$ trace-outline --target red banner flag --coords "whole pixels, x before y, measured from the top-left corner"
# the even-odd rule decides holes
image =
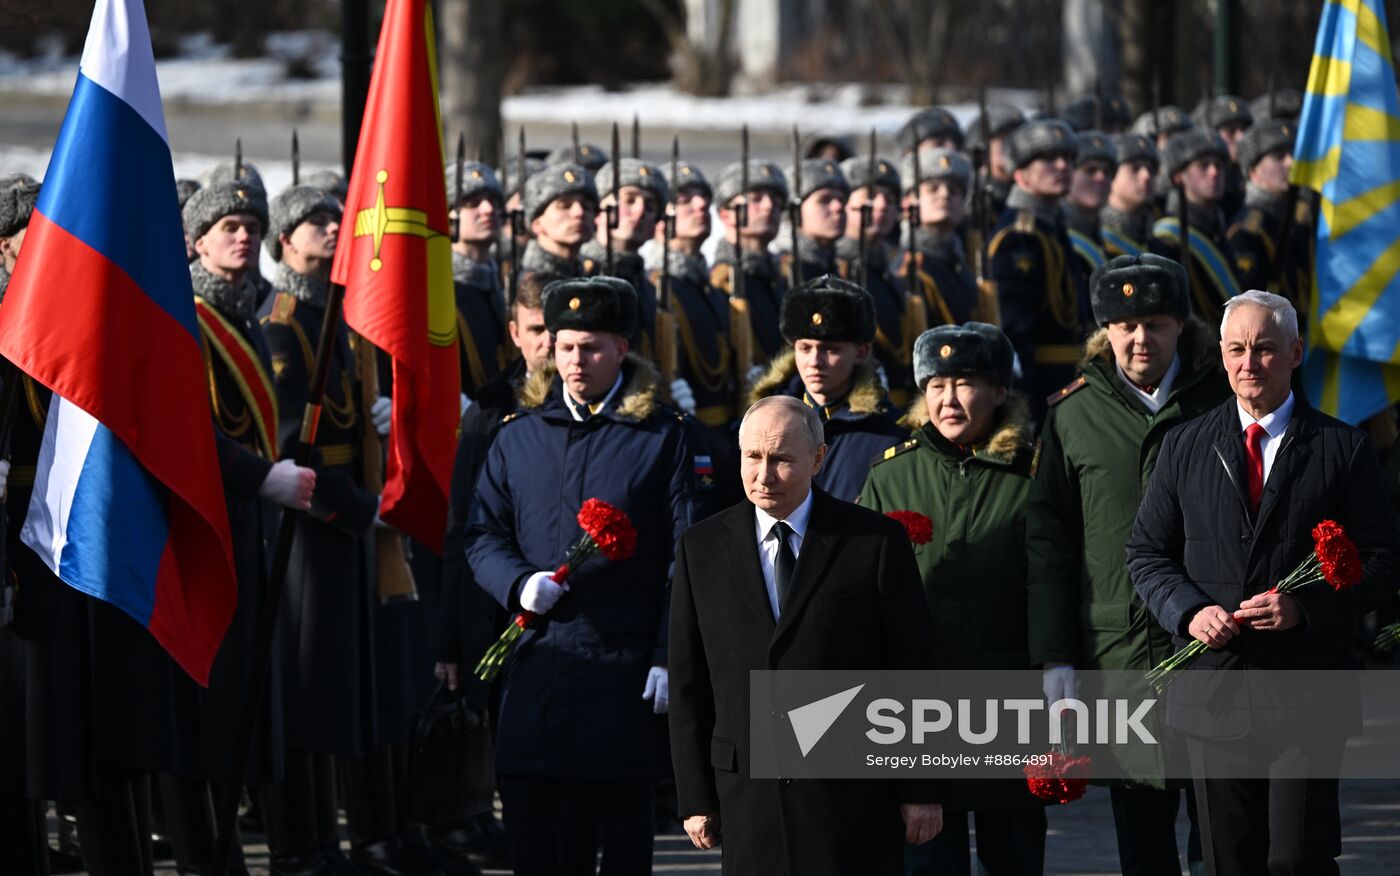
[[[385,522],[442,552],[459,415],[459,374],[456,349],[456,318],[443,161],[435,35],[428,0],[388,0],[345,209],[345,219],[334,262],[331,279],[345,286],[345,316],[351,328],[393,358],[392,422],[387,448],[387,468],[380,515]]]

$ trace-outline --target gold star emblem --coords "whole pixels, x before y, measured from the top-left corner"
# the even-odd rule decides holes
[[[581,300],[577,297],[572,297],[568,304],[569,309],[575,311],[579,310],[581,306]]]
[[[581,147],[580,152],[581,155],[589,155],[591,152],[591,148],[585,145]]]
[[[649,175],[649,170],[646,166],[642,166],[638,168],[639,176],[645,177]]]
[[[386,169],[380,169],[375,176],[378,186],[378,192],[374,206],[357,211],[355,220],[354,237],[371,236],[373,240],[373,254],[369,264],[371,271],[378,272],[383,266],[380,256],[380,250],[384,236],[390,234],[405,234],[431,239],[446,235],[429,226],[426,212],[406,207],[387,207],[385,201],[385,185],[390,175]]]
[[[1238,111],[1238,105],[1236,101],[1232,100],[1229,103],[1229,109],[1232,113]]]
[[[1237,265],[1242,272],[1251,272],[1254,266],[1254,259],[1249,256],[1241,256],[1236,259]]]
[[[1019,254],[1014,259],[1014,267],[1019,273],[1028,274],[1034,269],[1034,260],[1029,254]]]
[[[834,167],[830,162],[823,164],[823,171],[828,174],[834,172]]]
[[[481,179],[482,177],[480,170],[474,169],[471,173],[472,179]]]
[[[1281,130],[1284,136],[1291,136],[1291,131],[1287,126],[1283,126]]]
[[[762,165],[760,168],[760,172],[762,176],[767,177],[771,176],[771,171],[769,165]]]
[[[1125,283],[1122,288],[1122,294],[1126,297],[1131,297],[1135,291],[1134,286],[1130,283]]]
[[[575,176],[571,171],[565,170],[564,175],[565,181],[571,183],[575,181]]]
[[[687,176],[692,174],[692,170],[689,166],[685,166],[681,168],[681,174]]]
[[[951,356],[952,352],[952,346],[945,344],[940,349],[939,353],[940,357],[945,359]]]
[[[823,323],[823,318],[821,313],[817,312],[812,314],[811,319],[811,323],[818,326]]]
[[[947,169],[950,165],[950,159],[946,156],[942,156],[939,160],[939,164],[940,168]]]
[[[242,189],[236,189],[236,197],[241,200],[247,198],[246,191]]]
[[[882,174],[889,172],[889,166],[885,162],[881,161],[879,164],[879,172]]]

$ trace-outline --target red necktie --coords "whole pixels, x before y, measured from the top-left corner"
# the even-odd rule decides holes
[[[1248,490],[1251,510],[1258,511],[1264,483],[1264,461],[1262,443],[1267,432],[1260,424],[1254,423],[1247,428],[1245,435],[1245,445],[1248,461]]]

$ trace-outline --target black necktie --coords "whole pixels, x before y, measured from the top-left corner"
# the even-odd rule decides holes
[[[780,521],[775,524],[773,530],[778,540],[778,551],[775,562],[774,575],[779,612],[783,609],[789,592],[796,563],[796,558],[788,538],[794,532],[786,522]]]

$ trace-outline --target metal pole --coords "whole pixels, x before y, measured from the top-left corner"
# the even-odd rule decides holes
[[[342,0],[342,155],[346,181],[350,179],[358,144],[359,134],[370,82],[372,60],[369,29],[369,0]]]

